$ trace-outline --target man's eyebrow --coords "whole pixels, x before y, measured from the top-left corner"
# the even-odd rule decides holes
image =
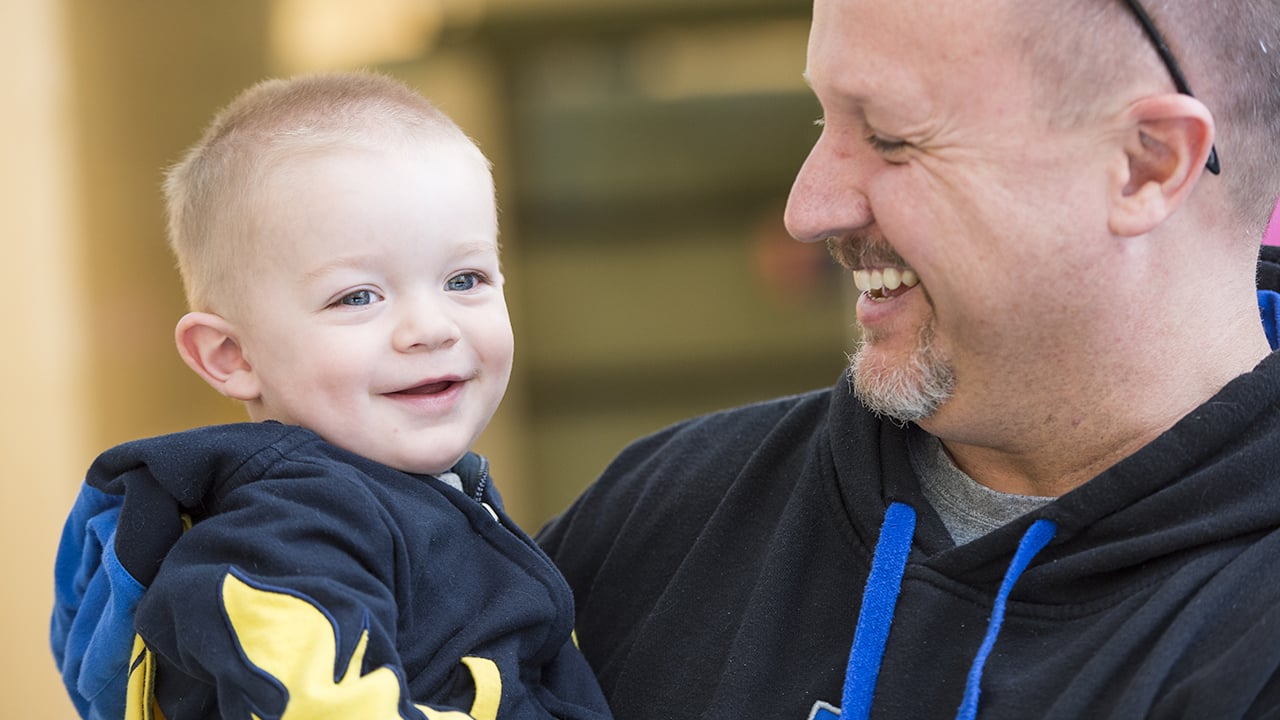
[[[835,86],[833,90],[840,92],[844,95],[842,99],[860,106],[867,102],[867,96],[861,92],[854,92],[850,90],[842,90],[840,86]],[[819,94],[813,83],[812,78],[807,68],[806,70],[801,73],[801,76],[808,88],[815,96]]]

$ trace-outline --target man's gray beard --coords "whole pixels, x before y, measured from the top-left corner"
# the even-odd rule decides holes
[[[864,338],[851,358],[853,389],[863,404],[873,413],[903,423],[918,421],[931,415],[952,396],[955,384],[954,370],[935,344],[932,323],[927,323],[921,328],[916,347],[904,365],[880,369],[876,373],[867,372],[861,367],[867,343]]]

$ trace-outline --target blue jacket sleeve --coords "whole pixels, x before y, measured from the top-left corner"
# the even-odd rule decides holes
[[[83,485],[65,524],[56,557],[54,570],[55,590],[50,636],[54,657],[69,695],[82,718],[123,718],[130,651],[133,640],[133,615],[144,587],[124,569],[115,553],[116,528],[124,496],[108,494],[87,485]]]

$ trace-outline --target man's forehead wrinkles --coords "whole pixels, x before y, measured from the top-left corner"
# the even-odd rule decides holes
[[[855,115],[861,118],[869,114],[908,117],[918,120],[922,111],[931,105],[928,96],[913,78],[905,73],[896,73],[891,75],[844,73],[828,77],[819,76],[811,86],[825,113]]]

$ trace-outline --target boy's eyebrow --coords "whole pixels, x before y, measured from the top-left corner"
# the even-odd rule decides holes
[[[303,280],[313,280],[318,279],[338,269],[357,267],[367,264],[370,255],[366,254],[339,256],[303,273]]]
[[[488,239],[475,239],[460,244],[458,250],[458,255],[468,255],[492,253],[498,254],[499,247],[496,241]]]
[[[302,277],[306,281],[316,280],[338,269],[357,268],[373,263],[375,255],[367,253],[360,253],[336,257],[304,273]],[[499,250],[496,242],[488,239],[467,241],[459,244],[455,252],[455,257],[467,257],[475,255],[493,254],[498,256]]]

